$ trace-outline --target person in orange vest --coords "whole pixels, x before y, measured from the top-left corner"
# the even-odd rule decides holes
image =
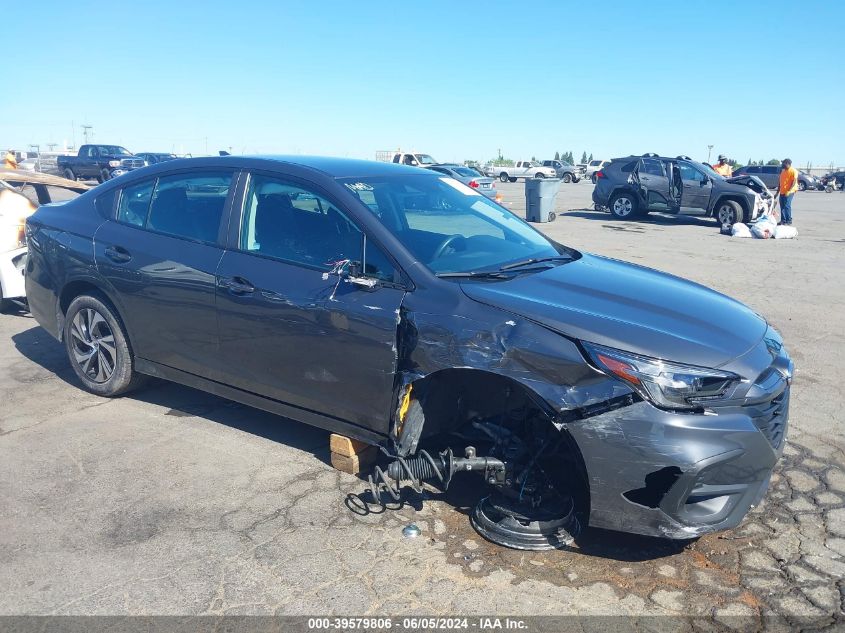
[[[729,164],[726,156],[720,154],[718,157],[718,163],[712,167],[716,172],[725,178],[728,178],[732,176],[732,170]]]
[[[6,154],[4,158],[4,168],[9,169],[18,169],[18,164],[13,150],[9,149]]]
[[[781,220],[780,224],[792,226],[792,201],[795,193],[798,189],[798,171],[792,166],[792,162],[788,157],[781,162],[781,171],[779,179],[779,199],[781,211]]]

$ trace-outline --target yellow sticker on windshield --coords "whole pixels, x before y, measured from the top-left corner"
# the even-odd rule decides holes
[[[452,178],[448,177],[441,177],[440,180],[445,183],[454,188],[465,195],[472,196],[481,196],[481,194],[471,188],[456,180]]]

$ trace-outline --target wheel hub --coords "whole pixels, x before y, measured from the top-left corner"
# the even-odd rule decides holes
[[[566,548],[571,545],[580,531],[580,526],[574,511],[574,504],[571,497],[557,498],[545,502],[539,507],[533,508],[528,505],[506,497],[499,493],[494,493],[478,502],[470,517],[471,523],[478,533],[490,541],[513,549],[537,551]]]

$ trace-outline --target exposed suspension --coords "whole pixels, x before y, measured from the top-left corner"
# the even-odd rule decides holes
[[[374,500],[378,500],[380,490],[386,491],[395,502],[400,500],[402,482],[408,482],[416,493],[422,493],[422,482],[428,482],[437,485],[445,491],[448,487],[454,474],[458,472],[477,472],[482,473],[486,482],[492,485],[503,485],[507,478],[506,464],[501,460],[490,457],[477,457],[474,447],[470,446],[465,449],[465,458],[455,457],[450,447],[435,456],[421,449],[415,458],[395,457],[395,461],[389,464],[386,471],[376,466],[373,474],[369,478],[370,491]]]

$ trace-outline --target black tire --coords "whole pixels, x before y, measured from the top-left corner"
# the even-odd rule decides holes
[[[549,212],[548,217],[548,221],[551,222],[555,221],[556,217],[556,213],[554,212]]]
[[[597,182],[597,178],[594,171],[594,173],[591,176],[591,182],[594,184],[598,183]]]
[[[140,386],[147,378],[135,372],[131,348],[124,327],[112,305],[104,298],[98,295],[90,294],[76,297],[69,306],[65,319],[63,337],[69,360],[74,371],[86,390],[102,397],[115,397],[128,392]]]
[[[71,168],[65,168],[63,171],[63,175],[66,179],[75,181],[76,180],[76,176]]]
[[[614,193],[610,200],[608,206],[611,214],[616,218],[622,220],[629,220],[635,218],[639,213],[639,204],[635,195],[627,191]]]
[[[100,175],[98,179],[98,181],[102,183],[107,181],[111,179],[111,175],[109,171],[105,168],[101,170]]]
[[[834,190],[833,186],[831,185],[827,185],[824,190],[827,193],[832,193]]]
[[[802,181],[799,181],[798,186],[798,190],[802,192],[805,191],[806,191],[807,187],[806,183]]]
[[[509,181],[509,177],[507,173],[506,172],[502,172],[499,176],[499,180],[504,183]]]
[[[535,174],[535,178],[538,179],[544,179],[545,177],[546,176],[542,173],[539,172]]]
[[[731,226],[736,223],[743,222],[748,222],[741,204],[733,200],[723,200],[718,203],[714,210],[713,215],[721,226]]]
[[[568,172],[567,172],[563,174],[562,179],[564,183],[568,183],[572,182],[572,175]]]
[[[510,177],[509,179],[508,177],[508,182],[512,183],[517,182],[517,178],[515,177]]]

